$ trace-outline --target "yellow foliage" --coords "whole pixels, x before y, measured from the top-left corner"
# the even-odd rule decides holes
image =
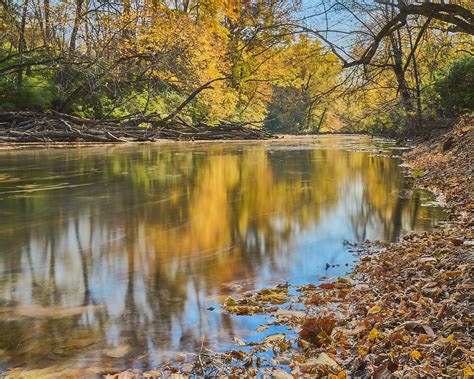
[[[375,314],[381,311],[381,307],[377,305],[373,306],[368,312],[368,314]]]
[[[370,340],[374,341],[378,338],[379,334],[379,331],[375,328],[373,328],[369,334],[367,338]]]

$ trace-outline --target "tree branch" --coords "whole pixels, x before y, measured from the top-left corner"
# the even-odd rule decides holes
[[[220,77],[211,80],[199,87],[190,94],[174,111],[160,121],[160,122],[164,123],[171,120],[185,107],[201,92],[206,89],[214,88],[210,85],[215,82],[225,80],[229,78],[225,77]]]

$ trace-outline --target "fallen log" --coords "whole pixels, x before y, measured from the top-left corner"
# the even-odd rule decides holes
[[[250,123],[244,123],[224,120],[220,120],[218,125],[210,125],[202,122],[196,125],[190,125],[178,117],[166,120],[159,119],[157,115],[123,117],[119,119],[94,120],[56,112],[49,113],[35,112],[8,112],[0,113],[0,142],[109,142],[116,143],[154,141],[158,139],[168,139],[184,141],[229,139],[234,140],[247,140],[270,139],[276,137],[264,129],[249,127]]]

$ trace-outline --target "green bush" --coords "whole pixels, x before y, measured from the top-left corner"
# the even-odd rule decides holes
[[[56,98],[57,90],[54,83],[49,79],[45,77],[35,76],[26,76],[25,74],[21,88],[16,86],[16,78],[12,76],[8,76],[0,79],[0,111],[33,110],[43,110],[51,107]]]
[[[453,62],[450,67],[441,73],[434,84],[434,89],[438,96],[438,107],[443,114],[450,117],[472,113],[474,110],[474,58],[470,56],[466,56]]]
[[[146,113],[156,112],[162,116],[166,116],[176,108],[186,98],[183,94],[167,89],[160,89],[149,96],[146,89],[130,87],[127,92],[125,87],[119,98],[114,98],[111,94],[104,91],[100,91],[77,98],[71,107],[71,112],[78,116],[89,118],[118,118],[130,114],[141,113],[146,110]],[[181,116],[188,115],[196,119],[202,110],[198,109],[196,102],[192,102],[189,106],[184,109]]]

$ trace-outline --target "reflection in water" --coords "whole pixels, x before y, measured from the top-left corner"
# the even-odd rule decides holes
[[[326,263],[343,265],[353,260],[341,242],[374,239],[394,240],[406,231],[429,229],[442,215],[441,209],[422,205],[425,195],[405,188],[399,160],[374,153],[387,144],[359,137],[328,137],[315,140],[238,144],[154,145],[67,149],[41,149],[25,151],[5,151],[0,153],[0,361],[4,368],[17,367],[39,368],[65,364],[70,368],[97,365],[118,368],[134,366],[149,367],[158,364],[169,351],[197,351],[203,337],[215,348],[226,346],[233,334],[251,333],[258,324],[259,319],[233,316],[205,309],[229,292],[227,283],[236,283],[248,289],[286,281],[297,284],[317,281],[320,276],[344,274],[344,266],[326,271]]]

